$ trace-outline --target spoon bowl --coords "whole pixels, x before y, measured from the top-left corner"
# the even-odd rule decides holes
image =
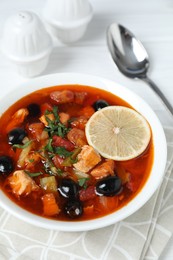
[[[112,58],[120,71],[126,76],[130,78],[138,78],[146,82],[155,92],[164,104],[173,117],[173,107],[165,96],[152,80],[147,77],[147,74],[149,66],[149,58],[147,52],[142,44],[128,29],[121,25],[116,23],[112,23],[109,27],[107,31],[107,42],[109,50],[111,54]]]

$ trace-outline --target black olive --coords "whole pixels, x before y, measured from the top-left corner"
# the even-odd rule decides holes
[[[25,129],[20,128],[16,128],[12,130],[8,133],[8,143],[13,145],[16,144],[22,144],[22,141],[27,134],[24,130]]]
[[[32,103],[28,105],[27,108],[29,112],[29,115],[27,116],[31,117],[35,117],[39,116],[41,112],[40,111],[40,106],[39,105],[35,103]]]
[[[11,158],[12,157],[6,156],[0,156],[0,173],[4,175],[8,175],[12,172],[14,168],[13,167],[13,162]]]
[[[76,218],[82,215],[83,211],[83,208],[80,201],[76,200],[71,200],[67,202],[64,209],[65,209],[65,213],[71,218]]]
[[[61,195],[66,198],[73,198],[77,197],[79,190],[79,185],[74,181],[70,179],[66,178],[67,179],[62,179],[61,183],[60,184],[58,189]]]
[[[96,193],[99,195],[109,196],[113,196],[117,194],[121,189],[122,185],[121,180],[118,176],[109,176],[97,182],[96,187]]]
[[[105,107],[109,106],[108,102],[107,102],[104,100],[97,100],[93,105],[94,110],[97,111]]]

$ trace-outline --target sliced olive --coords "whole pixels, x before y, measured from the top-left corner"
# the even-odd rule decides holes
[[[99,195],[109,196],[113,196],[117,194],[121,190],[122,186],[122,184],[121,179],[117,176],[109,176],[97,182],[96,187],[96,193]]]
[[[8,175],[12,172],[14,168],[13,167],[13,162],[11,158],[12,157],[6,156],[0,156],[0,173],[4,175]]]
[[[8,143],[13,145],[16,144],[22,144],[22,141],[27,134],[24,129],[20,128],[16,128],[12,130],[8,133]]]
[[[97,100],[93,105],[95,111],[97,111],[105,107],[109,106],[108,102],[107,102],[104,100]]]
[[[29,115],[27,116],[32,117],[36,117],[40,115],[40,106],[39,105],[35,103],[32,103],[28,105],[27,108],[29,112]]]
[[[77,200],[71,200],[67,202],[65,206],[65,211],[66,215],[67,215],[71,218],[76,218],[82,215],[83,211],[83,208],[81,202]]]
[[[60,184],[58,189],[61,195],[66,198],[70,198],[72,199],[76,197],[77,197],[79,190],[79,185],[74,181],[68,178],[64,179],[63,178]]]

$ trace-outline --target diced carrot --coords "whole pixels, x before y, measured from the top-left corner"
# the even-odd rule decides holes
[[[35,181],[22,170],[17,170],[19,171],[16,171],[8,177],[7,181],[9,184],[11,188],[13,193],[18,196],[24,195],[26,196],[32,192],[33,191],[39,190],[39,188],[36,184]]]
[[[23,122],[29,113],[28,109],[26,108],[22,108],[20,109],[16,112],[15,112],[7,126],[6,131],[8,132],[17,126],[20,126]]]
[[[91,106],[87,106],[83,108],[79,111],[79,115],[84,116],[87,118],[90,118],[95,112],[94,108]]]
[[[95,166],[101,161],[101,157],[100,156],[92,147],[88,145],[84,145],[82,148],[82,150],[78,155],[77,160],[78,158],[78,162],[74,164],[74,167],[78,170],[82,172],[87,172],[93,168]]]
[[[112,160],[108,160],[106,161],[98,166],[97,166],[92,170],[90,174],[96,179],[100,179],[105,177],[109,175],[114,175],[114,161]]]
[[[43,204],[43,214],[46,216],[52,216],[56,215],[60,213],[60,209],[57,203],[53,193],[48,193],[46,194],[41,197]]]
[[[85,132],[82,130],[77,128],[73,128],[68,132],[67,136],[68,140],[72,142],[74,144],[79,147],[81,147],[87,144],[86,135],[85,137]]]

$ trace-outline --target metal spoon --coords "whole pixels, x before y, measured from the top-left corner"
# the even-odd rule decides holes
[[[120,71],[126,76],[132,78],[138,78],[146,82],[152,89],[158,95],[169,111],[173,115],[173,107],[165,96],[152,80],[147,77],[147,73],[149,66],[149,60],[148,55],[144,47],[140,41],[136,39],[134,35],[126,28],[119,24],[114,23],[109,26],[107,33],[107,41],[110,52],[115,63]]]

